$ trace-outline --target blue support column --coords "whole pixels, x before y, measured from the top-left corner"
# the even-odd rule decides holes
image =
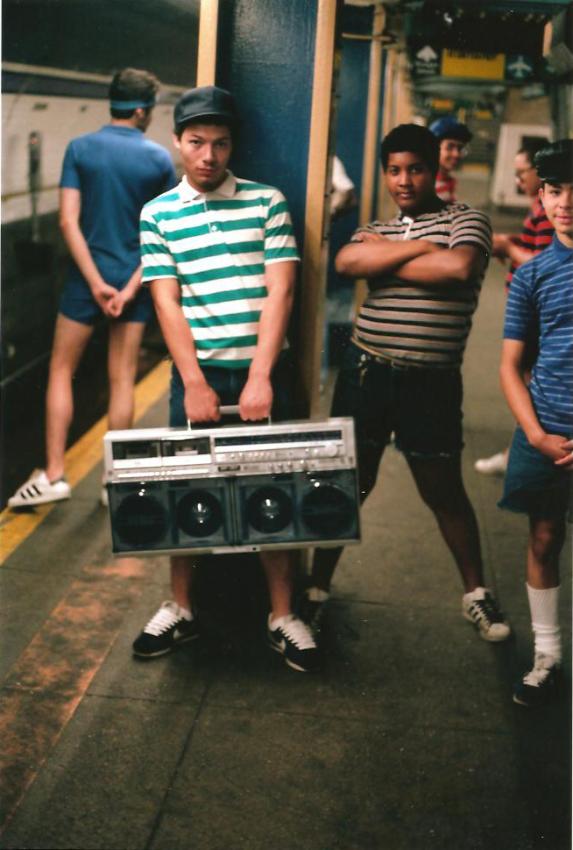
[[[220,0],[217,84],[231,90],[237,98],[243,121],[240,137],[233,156],[232,167],[239,176],[276,185],[286,195],[293,218],[299,251],[303,251],[305,201],[312,91],[317,4],[315,0],[225,0]]]
[[[370,63],[370,42],[342,37],[341,60],[337,91],[337,105],[335,151],[355,186],[357,197],[361,194],[368,86]],[[354,300],[354,285],[352,281],[337,274],[334,267],[334,258],[341,247],[349,241],[359,222],[359,207],[358,206],[331,222],[329,237],[329,253],[325,339],[325,350],[323,358],[323,369],[339,365],[345,347],[350,337],[351,326],[350,317]],[[358,7],[344,6],[342,17],[342,33],[367,35],[372,33],[372,7]]]

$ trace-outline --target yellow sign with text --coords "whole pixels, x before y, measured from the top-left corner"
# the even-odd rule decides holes
[[[452,99],[439,98],[435,98],[431,100],[431,105],[433,109],[441,111],[453,111],[455,105]]]
[[[475,79],[504,80],[505,64],[505,54],[484,54],[463,52],[445,49],[442,53],[441,74],[445,77],[463,77]]]

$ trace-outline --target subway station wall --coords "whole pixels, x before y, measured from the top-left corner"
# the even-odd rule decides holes
[[[3,61],[109,75],[123,67],[131,66],[151,70],[165,83],[189,87],[193,85],[196,77],[198,24],[200,0],[171,0],[165,3],[154,0],[54,0],[4,0],[2,7],[3,33]]]

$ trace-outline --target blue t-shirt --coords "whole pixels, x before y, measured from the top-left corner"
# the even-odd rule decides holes
[[[63,163],[60,187],[78,189],[81,193],[80,227],[99,271],[106,283],[122,288],[140,262],[139,247],[139,215],[144,204],[158,195],[176,185],[177,181],[171,157],[165,148],[147,139],[139,129],[108,124],[98,131],[74,139],[68,144]],[[69,276],[84,279],[73,261]]]
[[[536,319],[539,324],[539,354],[533,370],[529,389],[539,421],[546,432],[569,436],[573,435],[573,249],[568,248],[554,235],[551,246],[521,266],[514,274],[509,292],[505,318],[504,338],[526,342],[528,330],[534,326]]]

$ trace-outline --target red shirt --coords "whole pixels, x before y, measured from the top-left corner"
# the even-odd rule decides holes
[[[531,251],[531,258],[539,253],[551,243],[554,230],[546,215],[541,201],[536,199],[530,211],[524,220],[523,224],[523,228],[519,238],[519,246]],[[506,285],[509,286],[515,271],[518,266],[511,264],[506,279]]]
[[[449,203],[453,203],[457,200],[455,196],[457,180],[448,172],[444,171],[440,168],[437,173],[436,177],[435,190],[439,198]]]

